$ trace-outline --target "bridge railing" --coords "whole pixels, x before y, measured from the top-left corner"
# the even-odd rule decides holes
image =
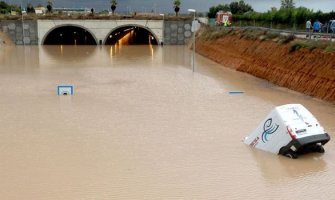
[[[287,35],[294,35],[298,37],[303,37],[313,39],[317,38],[330,39],[335,38],[335,33],[331,33],[313,32],[308,32],[304,30],[300,30],[280,29],[272,28],[253,26],[232,26],[228,27],[220,26],[214,26],[214,28],[219,29],[232,29],[251,30],[261,30],[268,31],[280,34]]]

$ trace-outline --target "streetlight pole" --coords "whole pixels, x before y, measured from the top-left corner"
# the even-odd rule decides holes
[[[163,17],[162,28],[162,38],[161,45],[165,44],[164,43],[164,26],[165,28],[164,24],[165,26],[164,16],[165,18],[164,14],[161,14],[159,15]]]
[[[21,4],[21,16],[22,30],[22,36],[23,40],[22,38],[23,44],[25,47],[25,39],[24,41],[25,37],[24,28],[23,16],[23,12],[22,1]]]
[[[192,63],[192,70],[194,73],[195,69],[195,60],[194,62],[195,58],[195,18],[196,10],[194,9],[188,9],[189,12],[193,13],[193,18],[192,27],[191,29],[193,33],[193,48]]]

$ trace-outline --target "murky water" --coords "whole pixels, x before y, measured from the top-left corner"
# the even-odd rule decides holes
[[[223,68],[215,63],[197,55],[195,73],[191,69],[191,52],[184,46],[167,46],[161,47],[139,46],[87,47],[61,46],[25,47],[0,47],[0,198],[6,200],[23,199],[46,200],[60,199],[64,200],[157,199],[321,199],[335,199],[335,148],[333,139],[325,147],[326,153],[306,155],[294,160],[249,148],[241,142],[275,106],[290,103],[301,103],[311,111],[334,139],[335,127],[335,106],[273,85],[248,75]],[[74,84],[75,96],[56,96],[57,84]],[[244,94],[230,95],[229,90],[242,90]]]

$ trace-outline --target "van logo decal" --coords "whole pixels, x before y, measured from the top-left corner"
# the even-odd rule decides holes
[[[266,120],[263,126],[263,130],[264,132],[262,134],[262,140],[264,143],[268,141],[268,135],[273,134],[279,127],[279,125],[275,124],[272,123],[272,118],[270,118]]]

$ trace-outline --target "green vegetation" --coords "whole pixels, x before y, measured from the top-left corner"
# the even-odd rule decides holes
[[[233,24],[235,21],[236,25],[245,26],[262,26],[281,29],[286,28],[305,29],[305,24],[308,19],[315,21],[317,18],[320,22],[324,23],[332,19],[335,19],[335,12],[324,13],[320,11],[314,12],[314,11],[304,7],[300,7],[296,8],[293,0],[281,0],[281,7],[279,10],[276,8],[272,8],[268,11],[264,13],[254,12],[252,7],[249,5],[244,3],[244,1],[236,1],[229,4],[225,4],[211,7],[209,10],[208,15],[209,18],[215,18],[217,12],[221,10],[224,11],[231,11],[233,15]]]
[[[280,34],[277,32],[273,32],[269,31],[265,33],[266,37],[267,38],[272,40],[280,37]]]
[[[117,0],[111,0],[111,8],[113,16],[116,9],[117,4]]]
[[[214,41],[218,39],[222,38],[227,35],[228,35],[233,32],[231,29],[218,29],[211,27],[207,27],[205,28],[201,28],[201,29],[198,33],[199,37],[197,37],[201,40],[206,41]]]
[[[174,10],[176,14],[177,17],[180,10],[181,1],[179,0],[174,0]]]
[[[303,48],[306,49],[313,51],[311,50],[318,49],[323,50],[328,53],[335,52],[335,48],[333,43],[328,41],[309,40],[303,40],[299,39],[301,40],[295,40],[291,43],[290,48],[290,52],[293,52]]]
[[[49,0],[47,4],[47,7],[48,13],[52,13],[53,9],[53,4],[51,0]]]
[[[209,9],[208,17],[211,18],[215,18],[217,12],[222,10],[223,11],[229,11],[233,13],[231,14],[242,14],[248,12],[253,11],[253,8],[249,5],[247,4],[242,0],[238,2],[232,2],[229,4],[219,4],[218,6],[214,6]]]
[[[294,0],[281,0],[281,8],[284,9],[291,9],[295,8],[294,4],[296,4],[292,1]]]
[[[295,35],[291,34],[287,35],[280,35],[278,42],[281,44],[287,44],[295,40],[296,39]]]
[[[35,9],[31,3],[28,3],[27,6],[26,10],[28,14],[29,13],[35,13]]]
[[[271,22],[275,24],[277,23],[288,24],[295,24],[298,26],[299,24],[304,26],[307,20],[310,19],[313,21],[317,19],[322,22],[325,22],[331,19],[335,19],[335,12],[333,11],[329,13],[322,13],[321,11],[315,12],[309,9],[302,7],[298,7],[300,8],[288,9],[282,9],[278,10],[274,9],[265,13],[250,12],[239,15],[234,15],[234,20],[255,21],[261,21],[270,23]]]
[[[332,44],[328,45],[325,49],[325,52],[329,53],[334,52],[335,52],[335,48],[334,44]]]
[[[10,5],[3,1],[0,1],[0,14],[8,14],[12,12],[12,11],[19,12],[20,12],[20,8],[18,6],[14,5]]]
[[[240,2],[232,2],[229,4],[230,10],[232,13],[233,14],[241,14],[251,11],[253,11],[253,8],[248,4],[247,4],[242,0],[238,1]]]

